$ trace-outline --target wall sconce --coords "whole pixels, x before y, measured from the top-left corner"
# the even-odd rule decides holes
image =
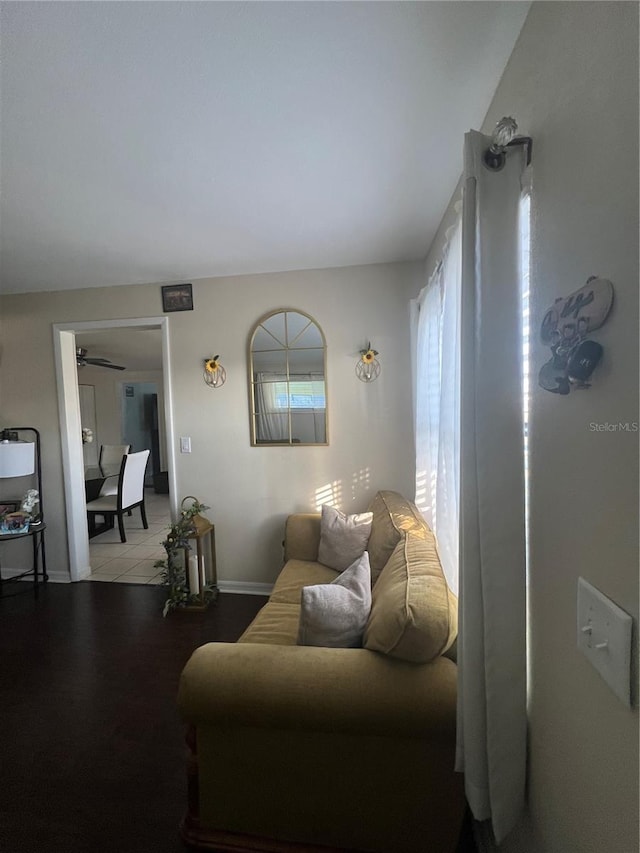
[[[367,347],[360,350],[360,358],[356,364],[355,371],[358,378],[362,381],[368,383],[374,381],[379,376],[381,368],[379,362],[376,357],[379,352],[371,348],[371,343],[368,342]]]
[[[203,375],[205,383],[212,388],[218,388],[223,386],[226,380],[226,372],[224,368],[219,362],[219,355],[215,355],[214,357],[204,359],[204,366]]]

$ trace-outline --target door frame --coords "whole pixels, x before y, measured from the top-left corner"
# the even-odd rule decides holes
[[[161,329],[164,401],[170,505],[172,518],[177,518],[177,490],[172,386],[170,364],[169,317],[147,317],[145,318],[102,320],[53,324],[53,332],[63,469],[63,476],[66,512],[70,578],[72,582],[86,579],[91,572],[84,486],[84,462],[80,438],[81,426],[76,355],[75,333],[79,332],[117,328],[127,328],[133,331],[151,328]]]

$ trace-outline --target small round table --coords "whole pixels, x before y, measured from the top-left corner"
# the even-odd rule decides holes
[[[34,584],[34,596],[38,598],[39,580],[39,563],[41,564],[42,582],[46,583],[48,579],[46,568],[46,559],[44,537],[46,525],[43,521],[38,523],[31,524],[28,531],[17,533],[0,533],[0,544],[7,541],[28,537],[32,537],[33,551],[33,564],[31,569],[5,579],[2,578],[2,567],[0,561],[0,597],[3,597],[4,585],[11,582],[18,581],[33,574]],[[37,558],[40,553],[40,560]]]

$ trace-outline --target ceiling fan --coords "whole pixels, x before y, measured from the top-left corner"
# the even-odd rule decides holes
[[[114,364],[107,359],[101,358],[87,357],[88,350],[86,348],[78,347],[76,349],[76,356],[77,366],[80,368],[88,365],[119,370],[125,370],[126,367]]]

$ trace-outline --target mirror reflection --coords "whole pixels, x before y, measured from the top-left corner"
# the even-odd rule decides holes
[[[251,335],[249,350],[249,376],[251,395],[251,441],[253,446],[327,444],[326,366],[326,347],[323,333],[313,318],[300,311],[282,310],[270,314],[258,321]]]

